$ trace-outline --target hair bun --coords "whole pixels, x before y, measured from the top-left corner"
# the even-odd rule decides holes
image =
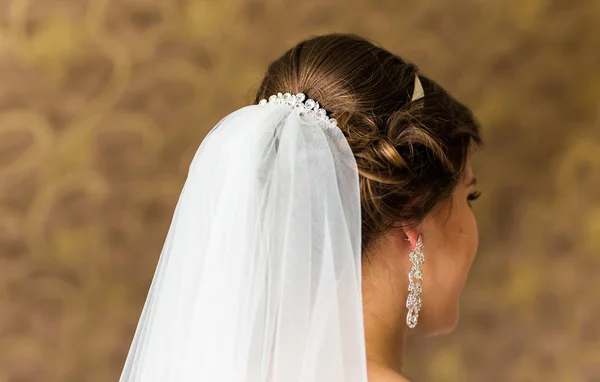
[[[416,66],[358,36],[343,34],[330,34],[303,41],[288,51],[270,65],[257,93],[255,102],[283,90],[296,93],[303,93],[310,98],[317,99],[338,123],[355,155],[360,177],[362,221],[362,243],[365,250],[395,222],[401,221],[406,224],[417,224],[452,193],[466,164],[471,143],[480,143],[478,126],[469,109],[457,101],[438,85],[420,73],[416,82]],[[424,97],[419,98],[418,83],[423,87]]]

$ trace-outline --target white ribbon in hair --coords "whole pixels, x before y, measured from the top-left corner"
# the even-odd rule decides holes
[[[421,82],[420,82],[418,74],[415,74],[415,80],[414,89],[411,101],[415,101],[420,99],[424,97],[424,91]]]

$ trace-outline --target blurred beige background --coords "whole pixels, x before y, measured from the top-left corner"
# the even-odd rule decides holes
[[[411,339],[405,372],[417,382],[481,381],[600,381],[600,2],[596,0],[463,0],[379,1],[186,0],[0,0],[0,382],[117,381],[189,163],[204,135],[222,116],[250,102],[267,63],[306,36],[336,31],[357,33],[373,39],[415,63],[473,109],[482,123],[487,146],[474,157],[484,197],[474,207],[480,223],[481,247],[462,301],[461,322],[455,334],[435,339]]]

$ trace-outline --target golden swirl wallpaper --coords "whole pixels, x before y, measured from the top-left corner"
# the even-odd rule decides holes
[[[596,0],[412,1],[380,0],[327,1],[243,0],[1,0],[0,5],[0,382],[104,382],[118,379],[191,158],[207,131],[224,115],[250,102],[267,64],[302,38],[328,32],[353,32],[369,38],[412,61],[461,100],[472,107],[482,124],[486,145],[473,159],[483,195],[474,208],[480,224],[480,250],[462,300],[461,323],[453,334],[435,339],[411,339],[405,364],[406,375],[416,381],[530,382],[600,382],[600,3]]]

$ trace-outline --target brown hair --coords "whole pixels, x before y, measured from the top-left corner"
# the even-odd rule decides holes
[[[343,34],[331,34],[312,38],[301,42],[271,63],[257,92],[255,103],[278,92],[303,93],[319,102],[338,123],[355,155],[360,177],[363,251],[369,249],[376,239],[396,222],[413,226],[423,221],[432,211],[450,196],[463,175],[471,144],[481,142],[478,125],[469,109],[457,101],[435,82],[419,73],[425,96],[417,101],[411,101],[417,70],[416,66],[358,36]]]

